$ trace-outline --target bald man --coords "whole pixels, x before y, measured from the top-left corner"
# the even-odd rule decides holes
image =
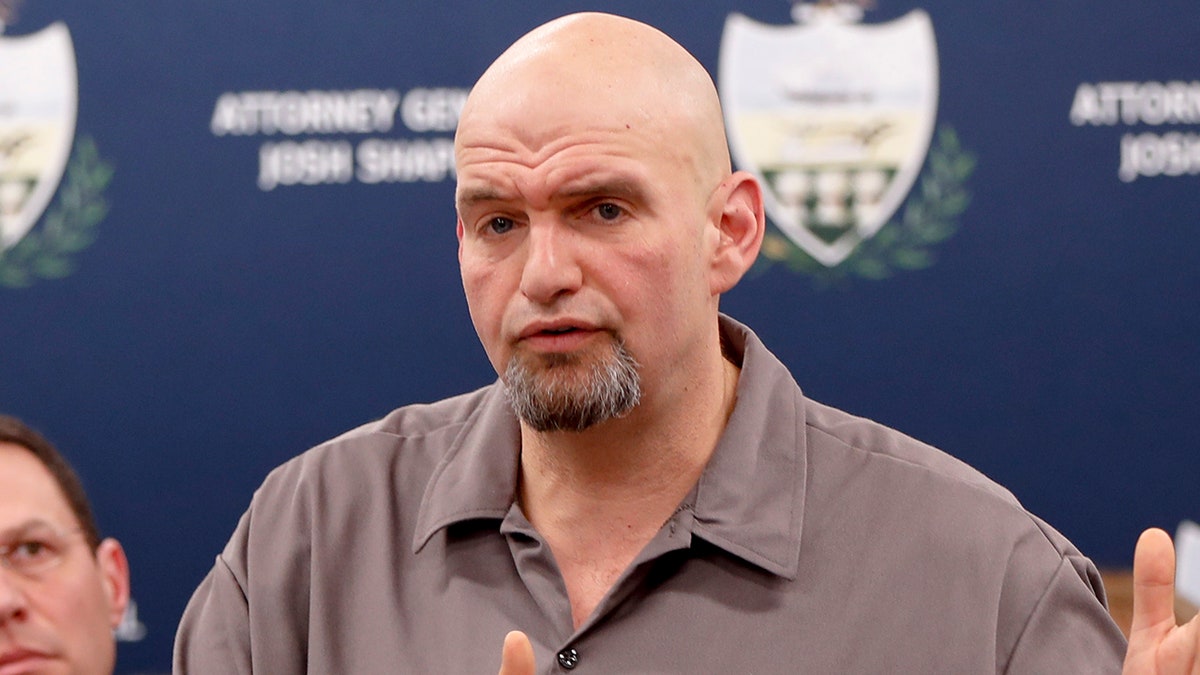
[[[1126,643],[1108,616],[1097,570],[1068,541],[978,472],[927,445],[807,399],[783,366],[748,328],[718,312],[719,297],[737,283],[758,254],[765,228],[760,187],[749,174],[731,171],[718,98],[705,69],[674,41],[648,25],[590,12],[554,20],[520,39],[483,74],[465,103],[456,138],[458,237],[461,275],[472,321],[499,380],[490,387],[431,404],[405,407],[295,458],[269,476],[185,612],[176,643],[176,672],[495,673],[503,645],[504,675],[575,670],[594,673],[833,672],[1117,672]]]

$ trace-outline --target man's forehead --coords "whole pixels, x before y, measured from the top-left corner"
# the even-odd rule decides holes
[[[497,183],[524,173],[541,174],[544,179],[564,184],[588,181],[591,176],[600,175],[609,183],[617,176],[633,181],[686,161],[692,149],[680,128],[672,128],[638,113],[623,114],[616,107],[603,112],[595,106],[576,112],[577,100],[556,105],[552,111],[535,108],[524,114],[514,114],[505,120],[480,113],[477,118],[463,120],[456,141],[456,168],[460,183],[482,182]]]
[[[526,166],[516,167],[500,162],[464,168],[459,174],[456,192],[456,205],[461,210],[481,203],[508,202],[530,199],[549,201],[558,200],[576,201],[594,197],[612,197],[634,201],[647,199],[648,170],[631,158],[584,155],[558,163],[553,158],[543,165],[531,167]]]
[[[494,92],[479,92],[470,106],[464,107],[455,139],[457,161],[496,154],[531,164],[570,147],[597,144],[612,146],[623,144],[645,149],[660,145],[687,127],[678,123],[680,115],[665,105],[653,102],[654,93],[645,94],[629,84],[621,91],[608,95],[574,82],[561,85],[547,81],[529,81]]]
[[[12,539],[45,533],[62,533],[75,526],[65,523],[60,523],[45,517],[35,515],[26,518],[14,520],[13,522],[0,522],[0,544]]]
[[[58,529],[65,529],[76,526],[74,515],[62,490],[47,467],[29,449],[10,443],[0,442],[0,532],[34,521],[43,521]]]

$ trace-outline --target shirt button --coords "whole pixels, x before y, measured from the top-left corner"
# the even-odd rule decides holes
[[[567,648],[558,652],[557,657],[558,662],[561,667],[567,670],[571,670],[575,668],[579,661],[579,656],[577,651],[573,648]]]

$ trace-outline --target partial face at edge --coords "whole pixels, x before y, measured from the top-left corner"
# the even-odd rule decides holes
[[[79,530],[78,522],[49,471],[27,449],[8,443],[0,443],[0,544],[10,544],[47,531],[62,547],[60,561],[50,569],[27,578],[5,567],[0,567],[0,659],[22,657],[29,665],[44,668],[37,672],[109,675],[116,657],[112,632],[122,615],[128,596],[128,573],[123,552],[115,540],[105,540],[97,551],[91,551]]]

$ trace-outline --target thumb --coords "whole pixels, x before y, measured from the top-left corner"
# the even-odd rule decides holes
[[[1134,587],[1133,614],[1131,634],[1153,628],[1162,630],[1164,626],[1168,629],[1175,625],[1174,606],[1174,590],[1175,558],[1174,549],[1169,535],[1161,529],[1151,528],[1142,533],[1135,548],[1134,563]]]
[[[506,636],[503,644],[501,665],[499,675],[535,675],[535,658],[531,642],[523,632],[517,631],[511,631]]]

